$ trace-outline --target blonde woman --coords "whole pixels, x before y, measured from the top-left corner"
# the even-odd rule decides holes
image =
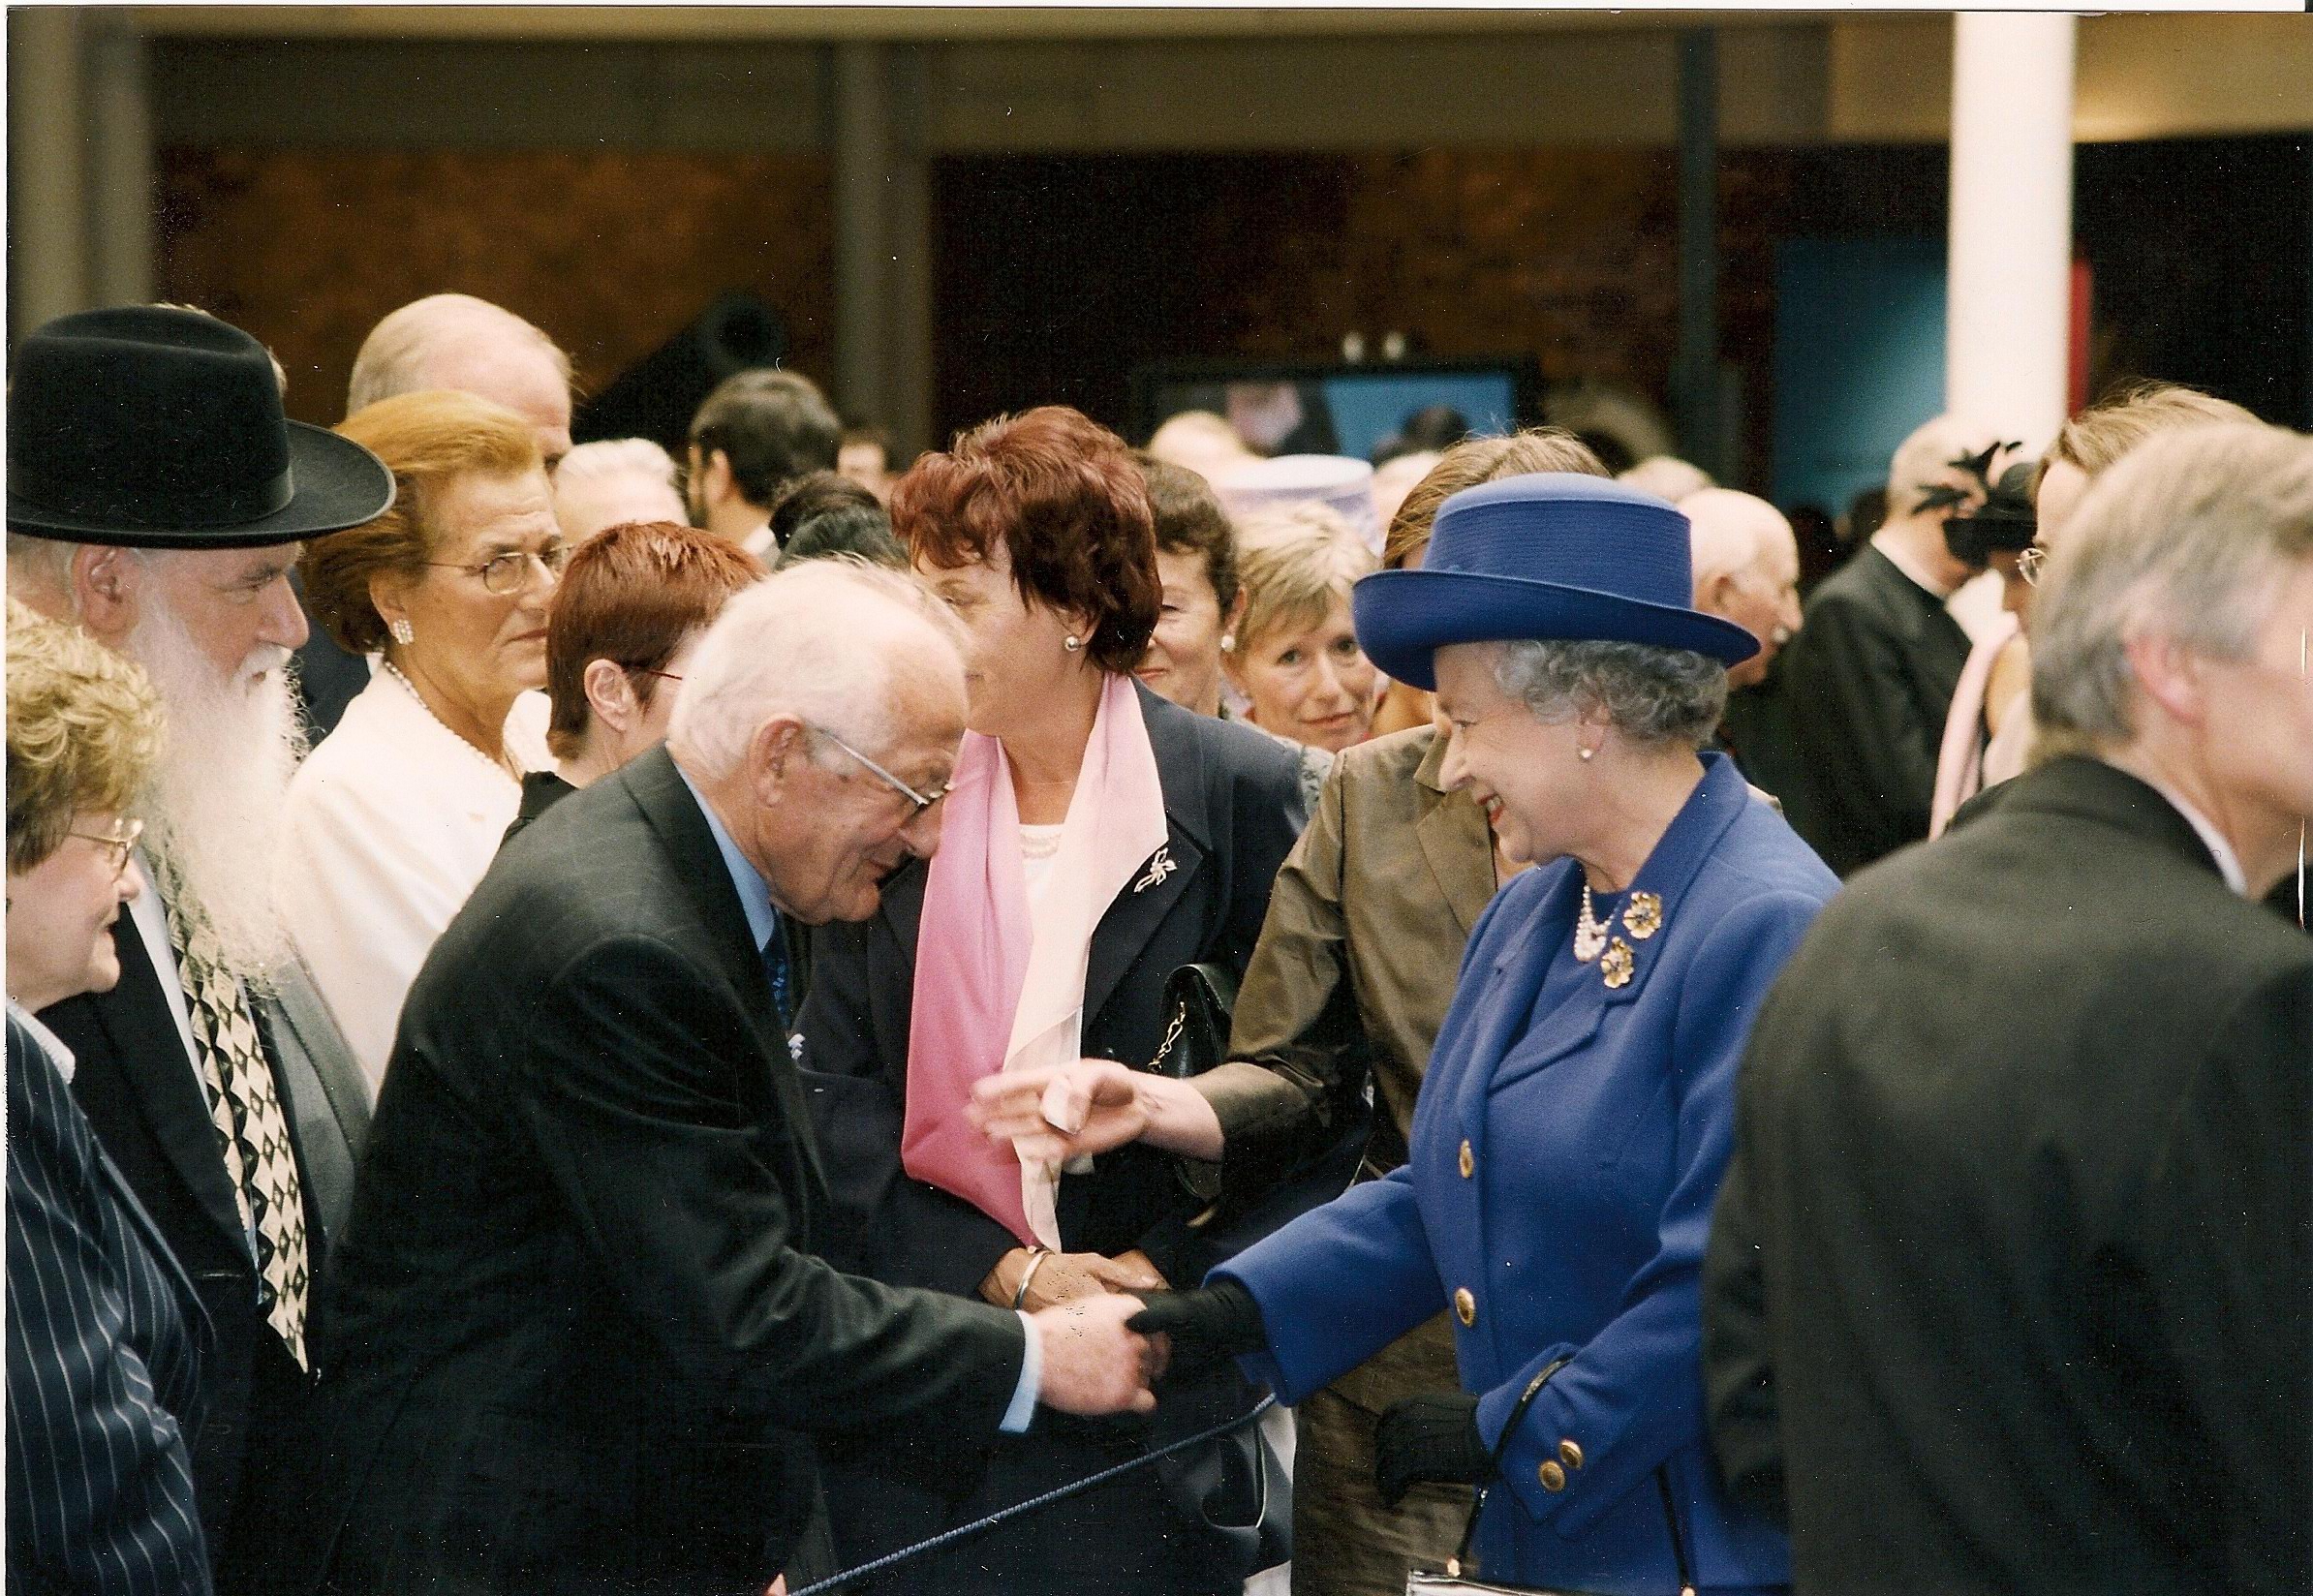
[[[1335,753],[1367,739],[1382,681],[1357,641],[1348,601],[1354,582],[1374,570],[1374,556],[1342,515],[1320,505],[1303,504],[1284,510],[1249,515],[1238,527],[1238,560],[1245,607],[1223,664],[1231,682],[1248,701],[1247,721],[1288,741]]]

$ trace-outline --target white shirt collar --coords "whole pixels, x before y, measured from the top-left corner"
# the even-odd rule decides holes
[[[1884,530],[1871,537],[1871,546],[1876,549],[1908,579],[1940,601],[1947,600],[1956,588],[1940,585],[1934,575]]]
[[[762,524],[740,540],[742,547],[768,565],[775,564],[780,551],[767,517]]]
[[[2143,780],[2188,821],[2213,857],[2227,885],[2237,895],[2248,897],[2248,888],[2243,869],[2234,848],[2210,819],[2172,787],[2145,776]]]
[[[75,1073],[76,1061],[74,1054],[61,1040],[33,1014],[11,998],[6,1004],[10,1017],[24,1027],[48,1056],[65,1082],[69,1085]]]

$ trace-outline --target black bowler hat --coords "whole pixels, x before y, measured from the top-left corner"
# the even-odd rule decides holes
[[[324,429],[285,419],[272,357],[255,337],[206,314],[175,308],[132,306],[76,314],[52,321],[24,339],[16,353],[7,400],[7,523],[9,532],[69,541],[176,549],[253,547],[293,541],[367,523],[389,507],[395,495],[391,474],[372,452]]]

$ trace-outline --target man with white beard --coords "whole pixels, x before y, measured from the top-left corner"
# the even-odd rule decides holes
[[[277,1528],[258,1506],[297,1460],[285,1444],[310,1394],[306,1300],[346,1200],[367,1112],[358,1071],[324,1009],[293,967],[270,893],[270,852],[288,779],[301,749],[286,666],[308,629],[286,577],[302,539],[366,522],[392,502],[392,478],[369,451],[321,429],[286,422],[271,357],[250,335],[197,311],[132,306],[60,319],[23,340],[12,377],[8,420],[8,588],[13,596],[138,660],[161,694],[170,735],[140,816],[147,822],[137,862],[150,886],[113,927],[123,976],[113,991],[67,999],[39,1016],[75,1056],[73,1088],[104,1145],[200,1292],[214,1336],[202,1366],[203,1421],[191,1436],[196,1491],[220,1591],[243,1587],[240,1571]]]

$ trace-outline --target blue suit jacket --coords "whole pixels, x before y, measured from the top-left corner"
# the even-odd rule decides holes
[[[1735,1068],[1761,998],[1837,880],[1773,810],[1754,799],[1725,755],[1708,754],[1705,777],[1631,885],[1661,897],[1663,924],[1650,937],[1633,938],[1634,977],[1618,991],[1570,952],[1583,877],[1570,859],[1524,875],[1498,894],[1477,927],[1415,1111],[1410,1162],[1388,1179],[1359,1186],[1221,1267],[1259,1301],[1272,1344],[1248,1368],[1295,1402],[1449,1304],[1464,1389],[1479,1395],[1479,1430],[1496,1444],[1520,1393],[1552,1361],[1567,1358],[1510,1439],[1477,1543],[1485,1577],[1610,1592],[1676,1589],[1677,1563],[1656,1470],[1665,1471],[1696,1581],[1709,1589],[1786,1583],[1788,1547],[1771,1522],[1725,1500],[1707,1452],[1700,1373],[1699,1268],[1716,1190],[1730,1152]]]
[[[204,1315],[191,1284],[97,1140],[49,1054],[12,1014],[7,1022],[7,1253],[8,1575],[12,1584],[118,1596],[179,1596],[209,1591],[210,1575],[185,1437],[196,1420]]]

